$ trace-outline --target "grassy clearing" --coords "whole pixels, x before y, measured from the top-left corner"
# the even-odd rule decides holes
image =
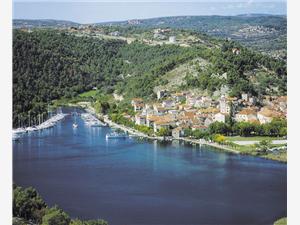
[[[253,145],[236,145],[231,147],[234,150],[238,151],[242,154],[256,156],[264,158],[278,161],[283,162],[287,162],[287,153],[286,151],[282,151],[274,153],[270,152],[264,153],[264,154],[257,152],[256,147]],[[270,145],[271,148],[276,147],[280,147],[285,145],[283,144],[274,144]]]
[[[274,225],[287,225],[287,218],[285,217],[286,218],[282,218],[276,221],[275,221]]]
[[[284,138],[282,137],[275,137],[259,136],[248,137],[234,136],[228,136],[224,138],[229,141],[254,141],[271,140],[284,140]]]
[[[82,98],[87,97],[92,97],[96,96],[99,92],[98,90],[92,90],[79,94],[79,97],[84,97]]]
[[[264,158],[278,161],[283,162],[287,162],[287,153],[285,152],[280,152],[276,154],[270,153],[267,154],[262,156]]]

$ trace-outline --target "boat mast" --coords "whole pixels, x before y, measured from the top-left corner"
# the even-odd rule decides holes
[[[29,128],[31,123],[30,118],[30,111],[28,112],[29,118]]]

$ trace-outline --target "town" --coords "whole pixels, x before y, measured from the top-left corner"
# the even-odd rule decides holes
[[[257,98],[246,93],[242,94],[241,98],[222,96],[218,99],[215,100],[208,96],[199,96],[186,92],[169,93],[165,90],[157,91],[157,101],[153,103],[146,103],[140,98],[136,98],[132,99],[131,104],[134,107],[135,117],[124,114],[124,117],[132,121],[138,125],[142,125],[153,128],[153,132],[157,132],[163,128],[170,130],[174,138],[178,138],[184,135],[185,128],[189,128],[193,130],[197,130],[206,131],[211,123],[218,122],[225,123],[228,117],[232,116],[236,122],[247,122],[255,124],[264,124],[269,123],[274,119],[285,119],[287,111],[287,96],[266,96],[262,99]]]

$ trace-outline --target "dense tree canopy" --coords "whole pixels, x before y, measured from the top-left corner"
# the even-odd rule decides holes
[[[15,218],[13,224],[16,225],[22,225],[29,224],[29,221],[35,224],[50,225],[107,225],[108,223],[102,219],[90,220],[85,221],[77,219],[71,219],[70,216],[57,206],[52,207],[48,207],[44,201],[34,188],[31,187],[27,188],[23,188],[19,186],[14,185],[13,190],[13,217]]]
[[[106,41],[89,38],[77,37],[60,32],[54,31],[43,30],[30,33],[15,30],[13,36],[13,106],[14,124],[18,126],[18,119],[17,114],[26,124],[28,119],[27,114],[30,110],[33,119],[39,113],[46,111],[47,103],[51,100],[59,98],[63,96],[71,97],[86,90],[90,90],[94,86],[98,86],[105,87],[113,85],[119,72],[117,69],[118,62],[116,56],[118,50],[126,43],[119,41]]]

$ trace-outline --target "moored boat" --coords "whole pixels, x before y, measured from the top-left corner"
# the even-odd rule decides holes
[[[26,133],[27,132],[25,128],[16,128],[18,129],[13,129],[13,134],[19,134]]]
[[[108,134],[106,134],[106,139],[112,139],[125,138],[130,137],[128,135],[124,133],[112,132]]]

